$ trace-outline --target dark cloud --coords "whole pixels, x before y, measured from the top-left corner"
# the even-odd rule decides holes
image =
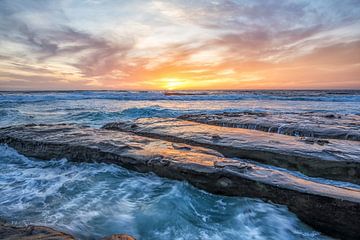
[[[107,39],[103,36],[96,36],[86,32],[78,30],[68,25],[63,25],[67,22],[63,20],[67,18],[63,14],[61,9],[56,9],[53,5],[54,1],[28,1],[24,2],[16,1],[0,1],[0,42],[3,40],[22,44],[31,50],[30,52],[22,53],[18,56],[11,56],[20,58],[25,62],[27,57],[33,61],[34,57],[39,62],[46,62],[57,57],[69,57],[70,62],[63,63],[77,68],[83,73],[84,77],[88,77],[97,76],[108,73],[117,68],[121,61],[134,44],[132,40],[126,39],[120,42],[115,42],[112,40]],[[40,8],[42,13],[48,11],[50,13],[57,12],[56,16],[62,18],[63,24],[58,24],[54,23],[50,28],[43,28],[25,21],[18,15],[23,11],[30,12],[34,11],[36,13]],[[48,19],[50,22],[54,19]],[[34,64],[34,62],[29,63]]]
[[[24,22],[16,18],[7,16],[5,23],[1,24],[3,29],[1,33],[3,39],[20,43],[32,50],[26,54],[36,58],[38,62],[45,62],[52,58],[64,56],[69,56],[74,60],[79,59],[75,64],[69,61],[68,65],[78,68],[86,77],[102,75],[112,71],[126,54],[133,47],[133,41],[126,39],[121,42],[115,42],[99,36],[95,36],[85,32],[77,30],[69,26],[56,26],[52,29],[39,29]],[[4,29],[6,23],[12,22],[10,33]],[[23,57],[22,53],[18,57]]]

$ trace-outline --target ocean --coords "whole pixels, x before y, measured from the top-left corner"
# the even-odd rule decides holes
[[[76,163],[61,159],[43,161],[26,157],[5,145],[0,145],[0,217],[17,224],[32,224],[50,226],[74,235],[82,239],[98,238],[115,233],[126,233],[141,239],[330,239],[302,222],[284,206],[273,204],[259,199],[217,196],[197,189],[187,183],[160,178],[150,173],[145,174],[127,170],[118,166],[95,163]],[[36,92],[0,92],[0,127],[32,123],[74,123],[99,128],[105,123],[121,120],[129,120],[145,117],[177,117],[184,114],[236,112],[297,113],[350,114],[360,115],[360,91],[179,91],[173,92],[149,91],[145,92],[125,91],[78,91]]]

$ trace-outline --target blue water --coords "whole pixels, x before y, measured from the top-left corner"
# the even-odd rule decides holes
[[[217,196],[196,189],[186,183],[159,178],[151,174],[142,174],[126,170],[117,166],[101,164],[73,163],[66,160],[41,161],[20,155],[12,149],[0,144],[0,217],[21,225],[27,223],[51,226],[72,234],[82,239],[94,239],[114,233],[128,233],[140,239],[326,239],[326,237],[302,223],[295,215],[288,211],[286,207],[264,202],[258,199]],[[0,93],[0,127],[28,123],[76,123],[98,127],[107,122],[118,120],[127,120],[142,117],[174,117],[188,113],[212,113],[226,111],[289,112],[327,112],[345,114],[360,114],[360,93],[355,91],[349,92],[219,92],[202,92],[197,95],[185,95],[167,96],[160,92],[130,92],[83,91],[77,92]]]
[[[275,92],[208,92],[197,95],[167,96],[162,92],[123,92],[101,91],[79,91],[77,92],[22,92],[18,93],[0,92],[0,127],[16,124],[31,123],[78,123],[98,127],[110,121],[143,117],[176,117],[183,114],[194,113],[207,113],[248,111],[267,112],[307,112],[311,111],[347,114],[360,114],[360,91],[338,92],[318,92],[291,92],[287,91]]]
[[[285,207],[268,203],[255,199],[218,196],[195,189],[187,183],[163,179],[151,174],[142,174],[130,171],[113,165],[81,163],[72,163],[65,160],[41,161],[26,158],[10,148],[0,145],[0,217],[10,219],[19,225],[27,223],[50,226],[73,234],[82,239],[94,239],[115,233],[128,233],[140,239],[294,239],[327,239],[302,223],[291,213]]]

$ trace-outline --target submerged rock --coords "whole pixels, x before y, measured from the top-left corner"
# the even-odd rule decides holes
[[[348,239],[360,239],[358,228],[360,224],[360,191],[355,189],[349,189],[316,182],[292,175],[286,172],[259,165],[243,160],[234,160],[216,155],[204,148],[186,145],[176,144],[166,141],[134,135],[130,133],[84,127],[80,127],[73,125],[26,125],[0,129],[0,142],[5,143],[28,156],[44,159],[65,158],[74,161],[114,163],[127,168],[143,172],[151,171],[160,176],[180,180],[186,180],[195,186],[213,193],[234,196],[242,196],[259,198],[279,204],[287,205],[290,210],[306,223],[319,230],[332,236]],[[144,130],[142,122],[138,122],[139,129]],[[194,132],[202,129],[193,128]],[[164,120],[165,126],[169,120]],[[209,135],[202,136],[207,139]]]
[[[0,239],[15,240],[70,240],[74,240],[75,238],[70,235],[64,233],[53,229],[48,227],[40,226],[35,226],[31,225],[24,227],[17,226],[13,225],[0,221]]]
[[[207,124],[227,127],[251,129],[288,135],[297,136],[321,138],[340,139],[360,141],[360,116],[348,114],[348,115],[314,113],[315,112],[285,114],[283,113],[265,113],[242,112],[238,113],[206,114],[183,115],[178,118],[180,119],[187,120]]]
[[[228,157],[248,158],[259,162],[298,171],[310,176],[327,178],[331,179],[356,183],[360,184],[360,142],[355,141],[337,140],[333,140],[329,141],[312,139],[304,140],[294,137],[271,133],[267,133],[245,129],[214,126],[184,120],[174,119],[143,118],[135,121],[135,123],[138,127],[134,129],[129,126],[133,123],[111,123],[107,124],[102,128],[130,132],[149,137],[175,142],[179,142],[213,149]]]

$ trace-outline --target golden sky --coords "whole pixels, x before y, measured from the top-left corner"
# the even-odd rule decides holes
[[[219,1],[201,0],[163,1],[67,0],[57,1],[35,0],[0,0],[0,90],[59,90],[92,89],[146,90],[229,89],[360,89],[360,0],[299,0],[295,1],[261,0],[223,0]]]

